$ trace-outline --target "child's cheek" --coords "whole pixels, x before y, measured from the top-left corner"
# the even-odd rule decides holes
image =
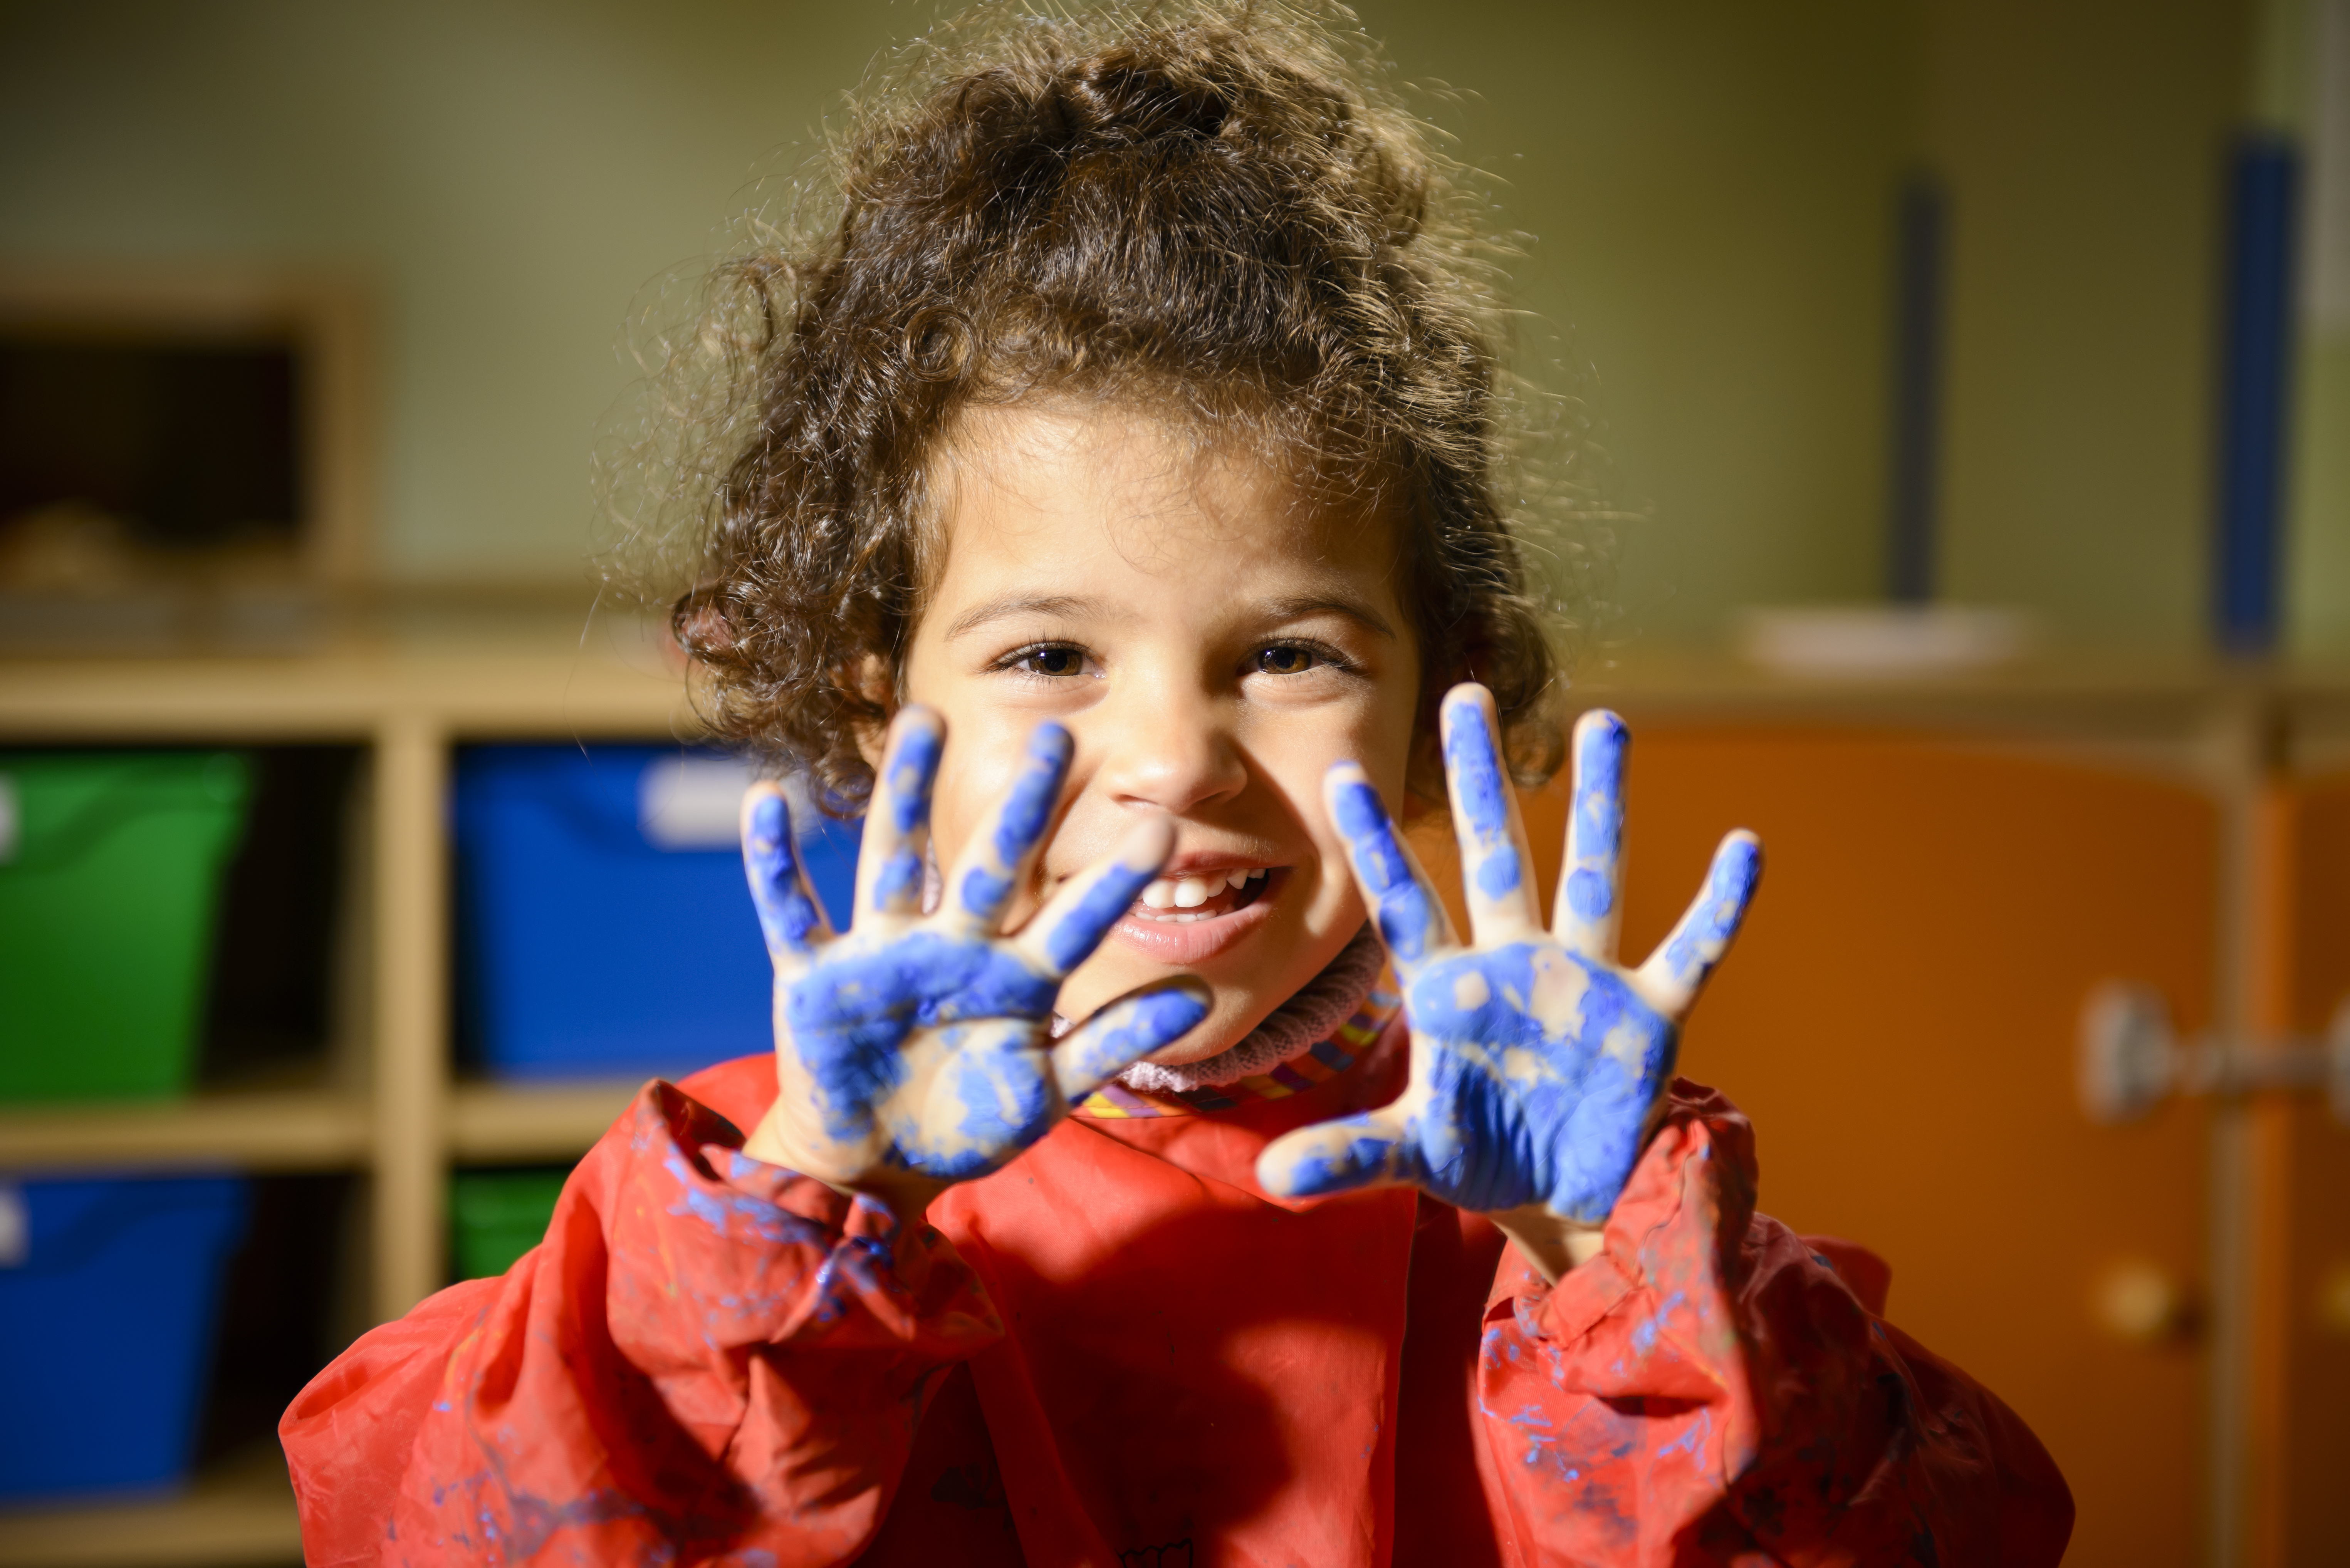
[[[993,804],[1009,791],[1017,778],[1020,753],[1016,748],[1000,756],[993,749],[982,754],[958,757],[951,734],[945,764],[941,770],[934,794],[931,819],[931,847],[939,870],[951,881],[953,870]]]

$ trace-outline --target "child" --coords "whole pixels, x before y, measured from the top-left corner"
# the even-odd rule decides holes
[[[1500,495],[1492,341],[1419,133],[1313,30],[1279,13],[1010,17],[868,119],[843,152],[840,222],[806,251],[751,265],[772,330],[750,361],[754,426],[716,493],[703,582],[677,610],[723,733],[787,753],[867,816],[855,921],[836,935],[797,877],[779,793],[745,800],[744,858],[775,968],[775,1051],[647,1089],[573,1175],[544,1242],[503,1278],[458,1284],[365,1337],[307,1389],[282,1423],[312,1563],[721,1562],[744,1564],[2055,1563],[2070,1530],[2070,1498],[2044,1451],[2001,1402],[1881,1320],[1883,1265],[1755,1216],[1752,1133],[1720,1096],[1670,1076],[1679,1022],[1736,929],[1760,867],[1752,838],[1732,834],[1681,927],[1638,970],[1614,961],[1625,731],[1605,713],[1575,727],[1569,864],[1546,929],[1508,774],[1555,766],[1552,657]],[[1456,933],[1389,819],[1440,766],[1450,788],[1473,929]]]

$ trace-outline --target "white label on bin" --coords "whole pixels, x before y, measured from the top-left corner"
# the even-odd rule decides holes
[[[13,775],[0,772],[0,865],[11,863],[16,858],[19,847],[21,826],[18,792]]]
[[[12,1182],[0,1182],[0,1267],[14,1267],[24,1263],[29,1251],[29,1217],[21,1186]]]
[[[667,849],[691,850],[733,847],[739,841],[738,817],[743,795],[755,778],[749,763],[732,759],[681,757],[660,760],[646,768],[639,780],[639,817],[641,829],[650,842]]]

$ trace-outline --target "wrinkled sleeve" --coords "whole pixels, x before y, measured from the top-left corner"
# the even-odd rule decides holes
[[[924,1400],[951,1366],[1002,1332],[974,1277],[935,1231],[899,1238],[888,1211],[743,1155],[736,1127],[673,1086],[650,1084],[567,1182],[545,1241],[502,1278],[460,1283],[362,1338],[311,1383],[280,1422],[311,1564],[709,1561],[789,1568],[851,1562],[879,1530],[905,1463]]]
[[[1485,1314],[1473,1394],[1489,1506],[1522,1564],[1917,1564],[1945,1568],[2057,1563],[2070,1532],[2073,1502],[2056,1467],[2022,1420],[1988,1391],[1882,1320],[1884,1266],[1849,1243],[1809,1242],[1753,1210],[1756,1168],[1750,1125],[1718,1095],[1679,1082],[1661,1127],[1607,1225],[1604,1251],[1551,1287],[1506,1249]]]

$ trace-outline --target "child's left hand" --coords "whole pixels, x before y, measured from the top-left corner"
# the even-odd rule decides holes
[[[1574,732],[1572,815],[1553,932],[1543,929],[1517,799],[1499,760],[1493,700],[1482,687],[1466,684],[1449,692],[1441,714],[1447,774],[1475,941],[1461,945],[1443,907],[1359,767],[1345,763],[1329,771],[1325,795],[1403,987],[1412,1051],[1407,1089],[1391,1106],[1292,1132],[1265,1148],[1257,1169],[1267,1190],[1298,1197],[1388,1183],[1410,1183],[1461,1209],[1496,1214],[1544,1268],[1555,1275],[1561,1249],[1528,1233],[1603,1224],[1638,1160],[1675,1061],[1679,1025],[1735,933],[1760,877],[1760,842],[1742,829],[1721,842],[1705,886],[1671,934],[1637,971],[1616,963],[1622,841],[1621,788],[1627,730],[1612,712],[1586,712]]]

